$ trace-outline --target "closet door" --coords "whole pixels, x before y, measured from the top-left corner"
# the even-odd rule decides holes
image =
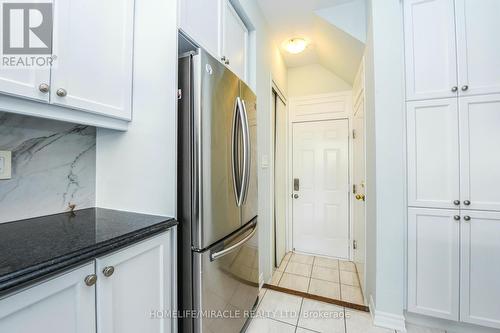
[[[500,212],[488,212],[470,211],[463,214],[462,220],[461,241],[461,321],[500,329],[500,241]]]
[[[474,210],[491,210],[500,211],[500,156],[499,152],[500,134],[500,94],[491,95],[475,96],[460,98],[460,149],[461,163],[460,170],[461,174],[460,181],[462,208]]]
[[[407,142],[408,176],[408,206],[419,207],[458,209],[460,196],[459,185],[459,133],[457,98],[411,102],[407,103]]]
[[[405,50],[406,56],[406,88],[408,100],[417,100],[433,98],[443,98],[456,96],[458,91],[457,82],[454,0],[406,0],[404,5]]]
[[[485,94],[496,93],[500,93],[500,44],[498,41],[498,34],[500,31],[500,21],[498,17],[500,12],[500,1],[496,0],[456,0],[457,34],[458,60],[459,86],[461,95]]]
[[[459,320],[459,244],[460,220],[457,212],[452,210],[410,208],[408,212],[408,311],[450,320]]]

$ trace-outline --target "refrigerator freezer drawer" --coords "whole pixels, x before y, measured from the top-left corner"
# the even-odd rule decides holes
[[[199,315],[194,321],[194,331],[198,333],[216,333],[220,332],[239,333],[247,321],[248,315],[257,303],[258,295],[258,254],[257,219],[249,223],[235,236],[226,241],[222,242],[203,252],[193,252],[194,294],[194,309]]]

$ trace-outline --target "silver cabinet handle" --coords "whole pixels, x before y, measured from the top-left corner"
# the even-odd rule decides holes
[[[459,206],[460,204],[460,200],[455,200],[453,201],[454,205]]]
[[[244,244],[245,243],[251,238],[252,238],[255,233],[257,230],[257,224],[253,225],[253,229],[250,234],[240,241],[218,252],[212,253],[210,256],[211,261],[217,260],[219,258],[233,251]]]
[[[464,205],[468,206],[472,203],[468,200],[464,200],[463,204],[464,202]]]
[[[248,192],[250,180],[251,162],[251,144],[249,127],[248,116],[245,101],[241,99],[242,113],[242,117],[243,139],[243,170],[242,187],[241,204],[244,204],[246,200]]]
[[[87,286],[92,286],[96,283],[97,279],[97,275],[96,274],[92,274],[85,277],[84,281]]]
[[[222,62],[225,62],[227,60],[226,56],[222,56],[221,59]]]
[[[57,96],[62,97],[68,96],[67,95],[67,91],[65,89],[61,88],[59,88],[56,92]]]
[[[241,180],[241,176],[240,171],[239,164],[237,160],[239,156],[239,136],[240,130],[238,126],[239,122],[238,122],[240,115],[239,109],[241,105],[239,97],[237,97],[235,101],[234,111],[233,116],[232,130],[231,141],[231,149],[232,157],[231,155],[232,166],[233,186],[235,197],[236,205],[240,206]]]
[[[458,215],[455,215],[454,218],[455,221],[458,221],[462,218]]]
[[[469,216],[464,216],[464,220],[466,221],[470,221],[471,219],[471,217]]]
[[[458,91],[458,87],[457,86],[453,86],[455,87],[452,87],[451,91],[453,92],[457,92]]]
[[[115,269],[114,268],[113,266],[108,266],[103,269],[103,274],[105,277],[109,277],[113,274]]]
[[[467,91],[469,88],[469,86],[467,85],[463,85],[461,89],[463,91]]]
[[[44,83],[41,83],[39,86],[39,91],[43,93],[48,93],[50,88],[48,84]]]
[[[228,59],[223,62],[227,65],[231,64],[230,63],[230,61]]]

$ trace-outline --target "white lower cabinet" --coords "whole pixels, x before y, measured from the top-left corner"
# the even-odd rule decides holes
[[[85,278],[94,274],[94,264],[93,262],[21,292],[0,300],[0,332],[17,333],[96,333],[95,310],[95,285],[87,286],[85,282]]]
[[[81,267],[7,297],[0,299],[0,332],[17,333],[130,333],[168,333],[177,331],[175,320],[164,316],[175,309],[176,286],[175,281],[176,270],[174,230],[172,229],[163,233],[98,259]]]
[[[151,317],[151,312],[163,311],[172,309],[172,298],[173,288],[171,271],[174,264],[170,247],[171,241],[171,233],[166,233],[108,256],[96,260],[96,269],[98,277],[97,290],[97,331],[105,333],[163,333],[172,332],[171,320],[155,319]]]
[[[434,209],[410,208],[408,212],[408,311],[421,314],[452,320],[459,320],[459,256],[460,220],[457,220],[459,211]]]
[[[468,211],[462,213],[461,244],[461,307],[461,321],[500,329],[500,212]]]

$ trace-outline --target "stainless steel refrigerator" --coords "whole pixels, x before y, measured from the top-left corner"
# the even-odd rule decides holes
[[[181,318],[179,322],[181,332],[239,333],[246,325],[248,312],[257,304],[259,275],[258,263],[257,168],[256,96],[248,86],[222,64],[202,49],[182,55],[179,59],[179,94],[178,99],[179,144],[178,174],[179,264],[179,307]]]

